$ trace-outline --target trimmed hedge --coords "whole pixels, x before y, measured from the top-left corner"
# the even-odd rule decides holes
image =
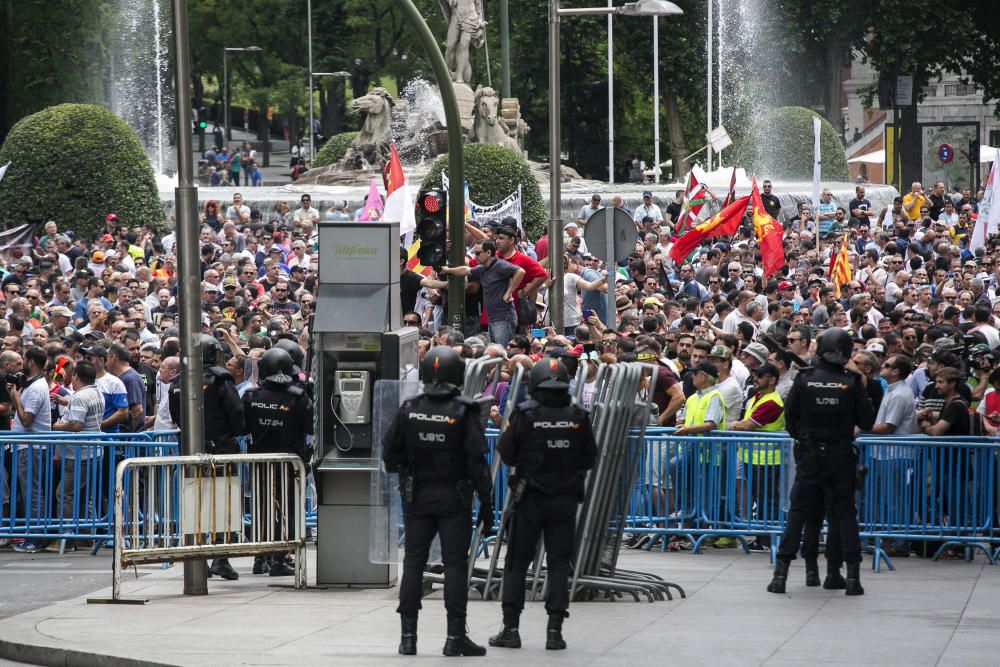
[[[469,183],[469,198],[481,206],[490,206],[499,202],[517,190],[518,185],[522,185],[522,223],[530,239],[535,240],[546,233],[547,215],[539,186],[525,159],[515,151],[496,145],[474,143],[464,145],[465,180]],[[441,187],[441,171],[448,169],[448,155],[441,155],[435,160],[422,184],[423,189]]]
[[[13,126],[0,151],[0,164],[12,163],[0,185],[0,216],[17,224],[42,224],[49,220],[58,221],[61,229],[74,231],[78,236],[88,238],[102,229],[107,214],[115,213],[122,224],[129,226],[146,225],[156,228],[163,228],[164,211],[159,198],[152,168],[137,136],[125,122],[101,106],[81,104],[60,104],[26,117]]]
[[[750,130],[737,148],[737,163],[761,178],[811,181],[813,169],[813,117],[821,118],[821,178],[827,181],[848,181],[849,177],[844,146],[839,135],[828,121],[809,109],[801,107],[780,107],[763,114]]]
[[[314,167],[322,167],[340,162],[343,158],[358,132],[353,131],[351,132],[345,132],[334,135],[329,138],[318,151],[313,164]]]

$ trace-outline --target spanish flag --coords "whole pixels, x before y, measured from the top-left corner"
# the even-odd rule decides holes
[[[852,281],[852,271],[848,251],[848,235],[845,234],[840,250],[831,256],[831,263],[829,269],[830,279],[835,289],[836,296],[839,298],[841,294],[841,286],[846,283]]]
[[[754,177],[752,187],[751,198],[755,233],[763,262],[765,279],[782,268],[785,263],[782,240],[783,236],[782,229],[775,219],[766,212]]]
[[[669,254],[675,263],[680,263],[705,239],[724,236],[729,238],[737,231],[745,213],[751,198],[749,195],[739,198],[721,210],[717,215],[693,228],[674,242]]]

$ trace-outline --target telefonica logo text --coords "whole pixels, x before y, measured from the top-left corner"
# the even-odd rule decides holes
[[[373,246],[338,244],[333,247],[333,254],[342,258],[372,258],[376,256],[378,252],[378,248]]]

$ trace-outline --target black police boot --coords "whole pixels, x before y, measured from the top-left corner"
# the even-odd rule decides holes
[[[418,616],[401,616],[401,637],[398,652],[402,655],[415,655],[417,652],[417,636]]]
[[[256,556],[254,560],[253,569],[252,571],[254,575],[266,574],[269,570],[270,564],[269,560],[265,557],[261,556]]]
[[[549,613],[548,620],[546,646],[546,650],[561,650],[566,649],[567,645],[562,636],[561,632],[564,616],[562,613]]]
[[[846,582],[840,571],[840,566],[829,562],[827,564],[827,574],[823,583],[823,588],[829,590],[842,590],[846,588]]]
[[[847,570],[845,593],[848,596],[857,596],[864,595],[864,590],[861,584],[860,577],[860,563],[855,563],[851,564],[847,564],[846,570]]]
[[[816,587],[820,586],[821,582],[818,569],[818,564],[816,560],[807,560],[805,564],[806,570],[806,587]]]
[[[777,559],[772,579],[767,587],[767,591],[776,594],[784,594],[786,590],[786,585],[789,563],[782,560]]]
[[[288,563],[284,556],[276,556],[271,559],[269,570],[269,575],[273,577],[293,576],[295,573],[294,567]]]
[[[503,626],[500,633],[489,638],[488,642],[490,646],[510,648],[521,648],[521,640],[519,634],[519,614],[505,609],[503,615]]]
[[[448,619],[448,632],[446,642],[443,648],[443,655],[451,657],[460,656],[486,656],[486,648],[476,644],[467,636],[464,617]]]
[[[219,576],[226,580],[239,580],[239,575],[231,565],[228,559],[214,559],[209,569],[209,574]]]

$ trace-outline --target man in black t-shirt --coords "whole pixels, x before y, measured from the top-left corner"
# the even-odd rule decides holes
[[[856,220],[861,224],[871,226],[874,221],[875,212],[869,200],[865,198],[865,188],[857,185],[855,197],[848,206],[852,222]]]
[[[683,209],[684,190],[678,190],[675,194],[675,198],[671,203],[667,205],[665,212],[666,219],[675,227],[678,222]]]
[[[400,247],[399,254],[401,305],[402,314],[414,311],[416,299],[421,287],[421,283],[423,276],[407,268],[408,256],[406,248]]]
[[[772,217],[780,222],[779,217],[781,206],[779,199],[772,192],[772,183],[768,180],[764,180],[762,185],[763,189],[761,196],[762,202],[766,212]]]
[[[937,370],[933,385],[928,385],[928,389],[934,387],[942,403],[936,415],[921,409],[917,414],[918,424],[922,432],[934,436],[970,436],[971,426],[969,404],[959,391],[959,387],[966,386],[964,374],[956,368],[948,367]]]

